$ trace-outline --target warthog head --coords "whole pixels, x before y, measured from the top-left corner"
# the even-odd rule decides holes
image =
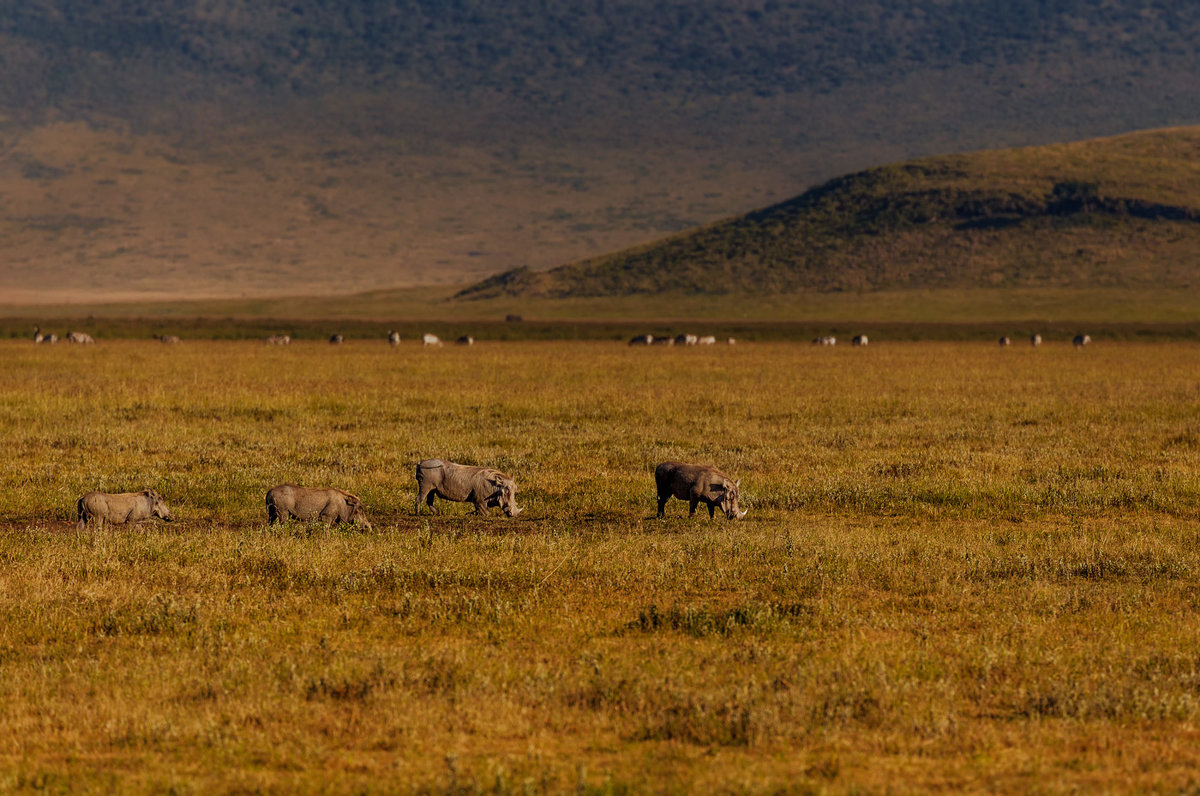
[[[738,505],[740,481],[732,482],[725,478],[721,484],[713,484],[710,489],[714,496],[720,495],[718,505],[729,520],[744,518],[748,510],[740,510]]]
[[[349,522],[355,525],[363,527],[367,532],[374,529],[368,518],[361,500],[355,499],[347,499],[347,505],[349,509]]]
[[[154,490],[146,490],[143,494],[152,501],[151,511],[151,515],[162,519],[166,521],[173,521],[173,517],[167,505],[161,495]]]
[[[488,507],[499,506],[508,517],[516,517],[522,510],[517,506],[516,497],[517,486],[512,479],[504,477],[496,477],[490,480],[495,490],[488,500]]]

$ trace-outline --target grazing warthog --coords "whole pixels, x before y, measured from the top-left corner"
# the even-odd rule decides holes
[[[427,333],[422,336],[423,346],[437,346],[439,347],[443,345],[442,341],[434,334]]]
[[[1011,340],[1009,336],[1002,336],[999,340],[999,346],[1008,346],[1011,344]]]
[[[335,488],[308,488],[285,484],[276,486],[267,491],[265,500],[269,523],[274,524],[293,517],[300,520],[320,520],[328,525],[346,522],[371,530],[372,526],[367,517],[361,499],[351,493]]]
[[[398,332],[393,331],[389,331],[387,337],[389,344],[393,346],[396,346],[400,344],[400,336]]]
[[[697,343],[699,345],[714,345],[716,342],[716,337],[711,335],[707,336],[703,336],[698,338]]]
[[[268,345],[290,345],[290,336],[285,334],[279,335],[272,335],[265,339]]]
[[[1042,336],[1036,333],[1031,336],[1030,341],[1031,346],[1036,347],[1042,345]]]
[[[852,340],[852,346],[869,346],[869,340],[868,336],[864,334],[860,334],[855,336]]]
[[[107,523],[122,524],[132,522],[136,523],[156,516],[167,521],[173,520],[170,510],[159,493],[152,489],[139,492],[111,494],[96,491],[88,492],[78,499],[77,504],[78,517],[77,528],[81,531],[94,522],[100,529]]]
[[[336,345],[341,344],[345,342],[344,336],[338,333],[332,334],[329,340],[330,344]]]
[[[86,333],[68,331],[65,338],[68,343],[81,344],[94,344],[95,340],[90,334]]]
[[[636,345],[652,345],[655,341],[654,335],[644,334],[642,335],[638,335],[634,337],[629,341],[629,345],[633,346]]]
[[[449,501],[474,503],[476,515],[485,515],[490,507],[500,507],[508,517],[516,517],[521,511],[516,502],[516,484],[512,478],[493,468],[463,465],[436,459],[429,459],[419,463],[415,469],[418,488],[415,504],[415,513],[420,514],[420,507],[423,501],[428,505],[433,513],[437,513],[434,503],[435,496]]]
[[[1089,345],[1091,342],[1090,336],[1086,334],[1082,334],[1074,337],[1072,342],[1075,347],[1081,347]]]
[[[461,345],[465,345],[469,346],[475,344],[475,338],[470,335],[463,335],[456,340],[456,344]]]
[[[718,506],[728,519],[742,519],[748,512],[739,509],[738,501],[740,481],[735,481],[713,466],[668,461],[659,464],[655,471],[658,506],[657,516],[663,519],[665,505],[671,496],[689,502],[689,516],[693,516],[699,503],[706,502],[711,520]]]
[[[156,334],[154,337],[164,344],[176,344],[181,342],[181,338],[175,335],[164,335]]]

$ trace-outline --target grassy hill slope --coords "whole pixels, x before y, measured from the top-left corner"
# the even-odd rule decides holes
[[[853,174],[829,182],[788,201],[650,245],[537,273],[523,268],[500,274],[459,293],[459,298],[621,296],[670,292],[697,294],[819,292],[977,288],[1188,288],[1200,283],[1200,127],[1157,131],[1067,144],[921,159]]]
[[[520,265],[536,271],[638,245],[778,201],[838,174],[921,155],[1085,138],[1145,128],[1198,123],[1200,7],[1143,0],[1057,0],[1035,3],[885,0],[868,4],[718,0],[518,0],[500,4],[461,0],[224,0],[220,3],[41,0],[0,0],[0,302],[35,304],[207,297],[329,296],[415,285],[462,285]]]

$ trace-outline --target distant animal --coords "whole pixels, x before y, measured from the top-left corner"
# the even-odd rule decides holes
[[[1031,346],[1036,347],[1042,345],[1042,336],[1036,333],[1031,336],[1030,341]]]
[[[35,327],[34,334],[34,344],[55,344],[58,340],[58,336],[52,333],[46,334],[41,333],[40,327]]]
[[[422,338],[424,346],[441,346],[443,345],[440,339],[436,335],[425,333]]]
[[[726,341],[728,345],[732,345],[736,344],[736,339],[732,337],[728,337]]]
[[[671,496],[689,502],[689,516],[694,516],[698,504],[702,502],[708,506],[710,519],[715,516],[715,510],[719,507],[728,519],[741,519],[747,514],[747,510],[740,510],[738,504],[740,481],[734,481],[714,466],[690,464],[673,461],[659,463],[655,470],[655,477],[658,505],[657,518],[663,518],[665,505]]]
[[[344,336],[338,333],[332,334],[329,340],[330,344],[337,345],[341,344],[345,342]]]
[[[166,335],[156,334],[154,337],[164,344],[176,344],[181,342],[181,338],[175,335]]]
[[[507,314],[504,321],[511,323],[523,322],[523,316],[516,314]]]
[[[393,346],[396,346],[400,344],[400,336],[398,332],[393,331],[389,331],[387,337],[389,344]]]
[[[813,339],[813,345],[828,346],[832,346],[836,345],[836,337],[832,336],[821,336]]]
[[[868,346],[869,342],[868,336],[864,334],[860,334],[855,336],[852,340],[852,346]]]
[[[697,343],[699,345],[712,345],[716,343],[716,339],[715,336],[708,335],[710,336],[703,336],[698,338]]]
[[[1086,334],[1082,334],[1074,337],[1072,342],[1075,347],[1081,347],[1089,345],[1091,342],[1090,336]]]
[[[283,346],[290,345],[291,339],[289,335],[283,334],[278,335],[272,335],[265,339],[268,345],[279,345]]]
[[[152,489],[139,492],[110,494],[96,491],[88,492],[77,500],[78,523],[77,528],[81,531],[91,524],[102,529],[106,523],[121,524],[138,522],[153,517],[158,517],[171,522],[173,517],[167,505],[159,493]]]
[[[329,525],[345,522],[371,530],[372,526],[366,514],[362,499],[348,492],[334,488],[306,488],[284,483],[268,490],[265,501],[269,524],[274,524],[292,518],[300,520],[319,520]]]
[[[1008,346],[1012,343],[1010,337],[1006,336],[1002,336],[999,340],[999,346]]]
[[[655,337],[651,340],[653,345],[673,346],[675,342],[674,338],[667,336],[662,337]]]
[[[417,496],[415,503],[415,513],[419,514],[422,502],[426,503],[433,513],[437,513],[434,503],[435,496],[453,502],[469,502],[473,504],[477,515],[485,515],[490,507],[500,507],[508,517],[516,517],[522,510],[517,506],[516,497],[517,486],[512,478],[500,471],[493,468],[458,464],[438,459],[429,459],[421,462],[416,466]]]
[[[629,345],[652,345],[655,341],[654,336],[649,334],[642,334],[634,337],[629,341]]]
[[[463,335],[456,340],[456,344],[461,345],[465,345],[469,346],[474,344],[475,340],[473,336],[467,335]]]
[[[94,344],[95,342],[94,338],[89,333],[76,332],[68,331],[66,335],[66,340],[68,343],[81,344]]]
[[[681,333],[674,338],[674,345],[698,345],[698,337],[695,335]]]

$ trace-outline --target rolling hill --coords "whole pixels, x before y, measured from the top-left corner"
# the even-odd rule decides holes
[[[918,159],[839,177],[789,200],[655,243],[541,272],[514,268],[459,292],[460,300],[502,297],[572,298],[650,294],[774,294],[812,291],[825,293],[921,289],[992,289],[1195,288],[1200,282],[1200,127],[1147,132],[1067,144]]]
[[[0,0],[0,303],[341,295],[418,285],[459,285],[523,265],[537,271],[642,244],[778,201],[839,174],[922,155],[1086,138],[1137,129],[1199,123],[1200,7],[1143,0],[925,0],[846,4],[836,0],[517,0],[502,4],[465,0],[224,0],[218,3],[117,0]]]

